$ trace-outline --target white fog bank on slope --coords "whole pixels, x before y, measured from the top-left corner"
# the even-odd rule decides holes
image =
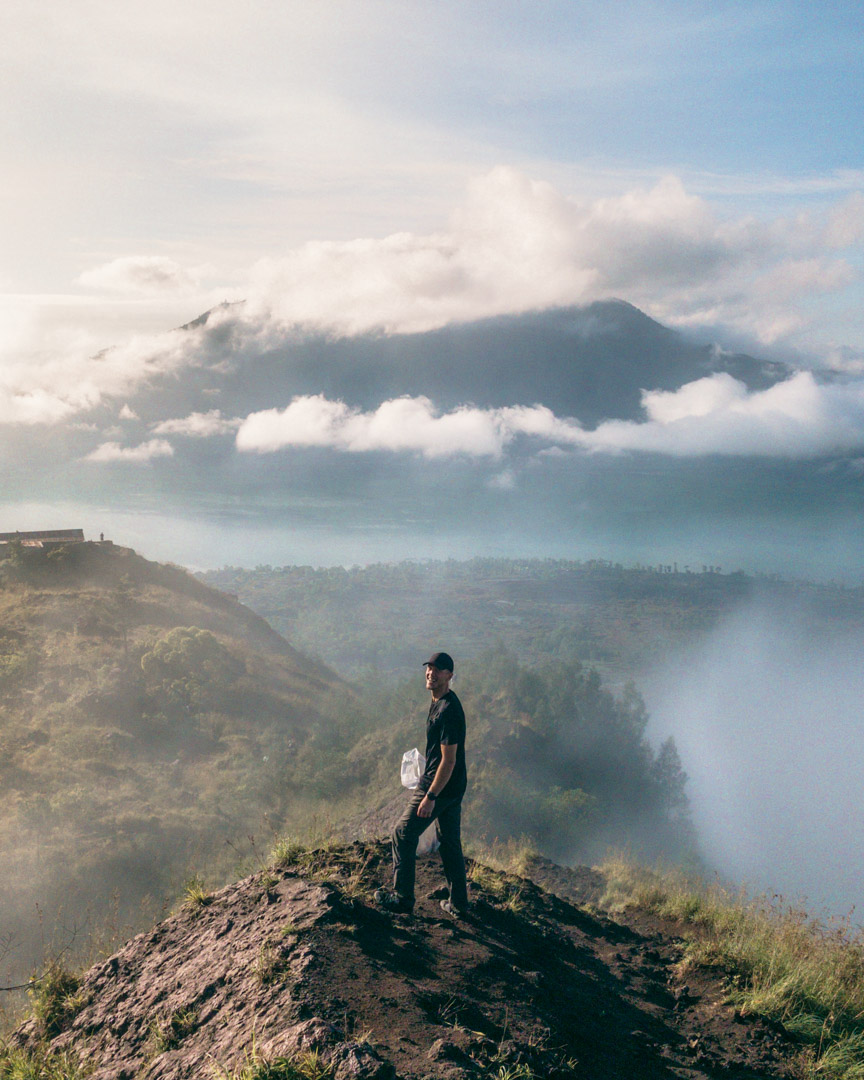
[[[793,900],[803,898],[814,913],[821,909],[842,917],[855,908],[854,921],[862,921],[864,898],[861,869],[864,864],[864,755],[861,750],[864,733],[864,629],[828,632],[810,610],[754,604],[744,607],[722,624],[706,641],[640,681],[659,736],[673,733],[690,780],[689,792],[698,831],[708,860],[725,878]]]

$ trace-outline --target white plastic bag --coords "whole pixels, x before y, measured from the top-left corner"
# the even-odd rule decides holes
[[[404,787],[410,789],[417,789],[425,768],[425,758],[416,747],[403,754],[401,769],[401,782]]]
[[[402,785],[410,790],[416,789],[425,770],[426,759],[416,747],[403,754],[401,769],[401,779]],[[419,838],[417,851],[418,855],[427,854],[438,850],[439,845],[436,828],[427,828]]]

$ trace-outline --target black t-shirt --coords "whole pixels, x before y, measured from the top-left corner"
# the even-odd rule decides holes
[[[457,745],[456,761],[453,773],[442,791],[438,792],[439,796],[460,796],[464,794],[467,784],[467,774],[465,752],[466,725],[464,711],[458,698],[452,690],[448,690],[441,698],[431,703],[427,720],[426,767],[419,786],[424,791],[429,790],[442,757],[441,745]]]

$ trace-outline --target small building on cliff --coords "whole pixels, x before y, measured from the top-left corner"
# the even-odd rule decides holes
[[[49,549],[70,544],[85,542],[83,529],[61,529],[59,530],[27,531],[19,531],[8,533],[0,533],[0,548],[16,542],[25,547],[31,547]]]

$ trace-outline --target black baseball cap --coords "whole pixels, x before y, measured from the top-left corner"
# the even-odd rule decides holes
[[[452,658],[447,652],[434,652],[431,656],[423,665],[425,667],[432,666],[439,670],[445,670],[453,672],[454,668],[454,663]]]

